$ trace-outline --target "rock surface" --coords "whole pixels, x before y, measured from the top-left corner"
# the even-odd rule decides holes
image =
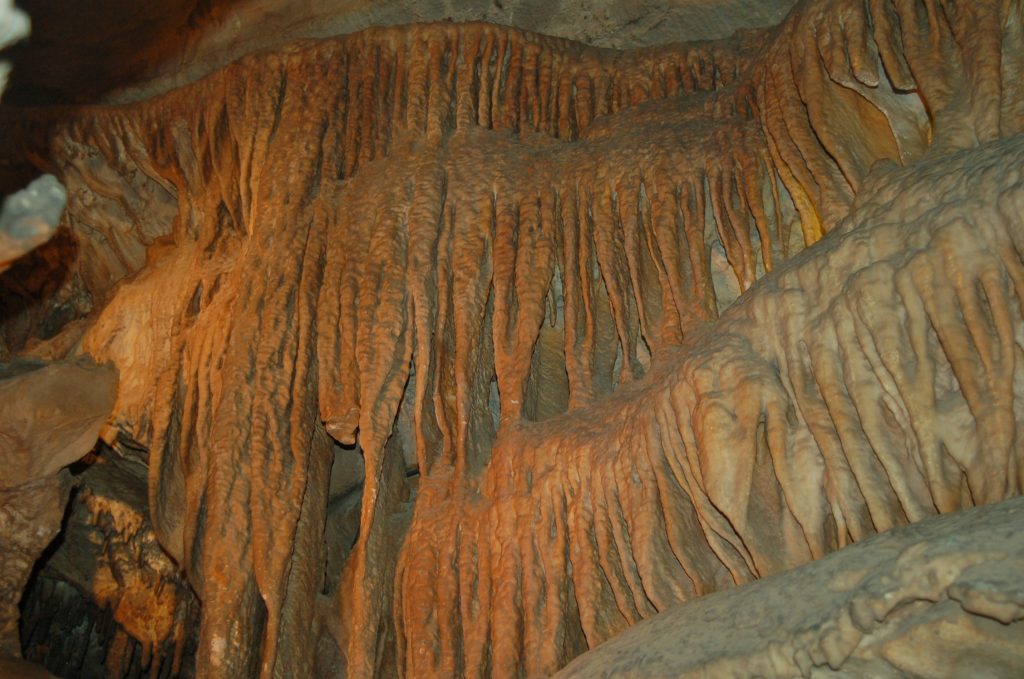
[[[21,651],[18,630],[18,605],[36,561],[60,529],[70,485],[68,476],[57,472],[91,450],[113,407],[117,392],[116,371],[77,361],[57,364],[19,363],[0,366],[0,468],[4,469],[0,481],[0,646],[0,656],[19,657]]]
[[[11,489],[0,489],[0,543],[4,547],[0,553],[0,657],[21,658],[21,646],[18,626],[20,615],[18,606],[36,561],[60,530],[63,512],[68,497],[69,479],[54,474]]]
[[[1024,500],[1020,499],[930,519],[877,536],[800,568],[727,592],[712,594],[663,612],[580,657],[555,676],[559,679],[693,678],[878,677],[918,677],[925,679],[964,677],[1008,677],[1024,675],[1024,541],[1019,530],[1024,523]]]
[[[438,21],[485,21],[606,47],[621,49],[685,41],[724,38],[739,29],[774,25],[784,17],[794,0],[449,0],[181,0],[158,2],[104,0],[86,5],[58,5],[42,0],[23,0],[19,4],[31,15],[36,34],[32,42],[13,51],[16,69],[8,99],[21,103],[48,103],[140,99],[189,82],[252,52],[278,48],[297,39],[333,37],[369,28]]]
[[[54,679],[55,675],[48,672],[36,665],[23,660],[12,658],[0,658],[0,676],[4,676],[8,679]]]
[[[76,489],[67,510],[62,535],[40,561],[22,600],[22,642],[27,657],[35,658],[59,675],[81,679],[101,679],[140,676],[193,677],[192,661],[199,605],[175,563],[168,558],[155,539],[146,511],[146,468],[137,458],[123,457],[106,447],[75,477]]]
[[[23,362],[0,366],[0,401],[5,404],[0,417],[0,456],[5,472],[0,481],[0,488],[14,488],[37,479],[46,478],[80,458],[92,449],[109,416],[117,395],[117,373],[113,368],[97,366],[86,361],[52,363]]]
[[[1019,495],[1024,481],[1022,452],[1024,248],[1024,93],[1021,0],[804,0],[776,27],[721,41],[615,52],[482,23],[384,28],[250,56],[182,89],[121,107],[5,110],[0,142],[10,163],[28,162],[57,175],[70,189],[60,283],[0,325],[0,348],[11,355],[87,354],[118,367],[121,388],[113,411],[120,442],[147,460],[152,530],[203,603],[195,659],[198,676],[509,676],[550,674],[587,649],[679,603],[803,565],[896,526]]]

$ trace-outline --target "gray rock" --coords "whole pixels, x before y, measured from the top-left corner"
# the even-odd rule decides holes
[[[633,627],[578,658],[555,676],[562,678],[649,678],[814,677],[931,678],[1024,676],[1024,533],[1024,497],[938,517],[872,537],[803,567],[729,591],[708,595],[668,610]]]

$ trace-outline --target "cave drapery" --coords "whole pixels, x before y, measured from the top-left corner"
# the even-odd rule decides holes
[[[1024,421],[1024,306],[1022,11],[1020,0],[805,0],[777,27],[742,32],[731,39],[616,52],[487,24],[433,24],[374,29],[246,57],[192,84],[132,105],[4,110],[0,143],[8,156],[55,174],[69,188],[64,233],[32,265],[62,275],[42,304],[9,315],[0,329],[4,355],[55,359],[84,354],[119,371],[115,444],[146,461],[152,530],[202,604],[194,658],[196,676],[438,676],[544,676],[638,622],[688,600],[791,569],[890,528],[1019,495],[1024,478],[1018,423]],[[359,463],[357,495],[337,496],[333,478]],[[331,536],[348,520],[351,547],[335,548]]]

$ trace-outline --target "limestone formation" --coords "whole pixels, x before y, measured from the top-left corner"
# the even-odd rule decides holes
[[[1024,503],[1020,498],[995,505],[931,519],[872,538],[814,563],[728,592],[711,594],[645,621],[583,656],[555,675],[559,678],[656,677],[878,677],[1012,677],[1024,673],[1024,543],[1016,537],[1023,520]]]
[[[201,603],[194,662],[196,676],[544,676],[643,620],[693,599],[802,566],[886,530],[1021,494],[1024,472],[1019,426],[1024,420],[1024,265],[1023,4],[1018,0],[802,0],[780,25],[719,40],[617,52],[488,24],[433,24],[379,28],[247,57],[185,87],[129,105],[2,110],[0,141],[9,170],[51,171],[69,188],[63,235],[11,270],[37,276],[17,280],[0,325],[0,355],[53,359],[83,354],[119,370],[113,455],[135,455],[149,468],[146,521]],[[145,640],[130,632],[142,648],[169,639],[169,627]]]
[[[621,49],[724,37],[739,29],[777,24],[796,0],[164,0],[158,3],[127,0],[93,0],[87,4],[56,4],[47,0],[19,0],[36,27],[32,41],[18,46],[12,55],[18,65],[8,97],[20,103],[53,102],[136,101],[195,80],[249,53],[278,49],[295,40],[329,38],[371,28],[440,21],[457,22],[484,21],[599,46]]]

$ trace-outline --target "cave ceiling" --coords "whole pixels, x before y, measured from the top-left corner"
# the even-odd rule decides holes
[[[108,0],[86,3],[26,0],[18,4],[32,17],[34,32],[30,39],[9,51],[17,67],[4,101],[23,103],[85,102],[136,100],[191,81],[251,52],[278,48],[291,41],[343,35],[371,27],[435,21],[485,21],[618,50],[675,42],[724,38],[739,29],[774,25],[783,18],[795,0],[300,0],[174,0],[163,2]]]
[[[0,662],[34,661],[60,677],[303,677],[790,676],[1018,676],[1024,672],[1024,429],[1024,0],[802,0],[798,2],[306,3],[267,0],[193,4],[27,4],[37,36],[8,52],[16,67],[0,115],[0,178],[8,185],[45,173],[0,219],[0,393],[20,406],[0,412],[0,459],[14,471],[0,487]],[[66,204],[54,234],[17,236],[40,196],[51,220],[54,200]]]

